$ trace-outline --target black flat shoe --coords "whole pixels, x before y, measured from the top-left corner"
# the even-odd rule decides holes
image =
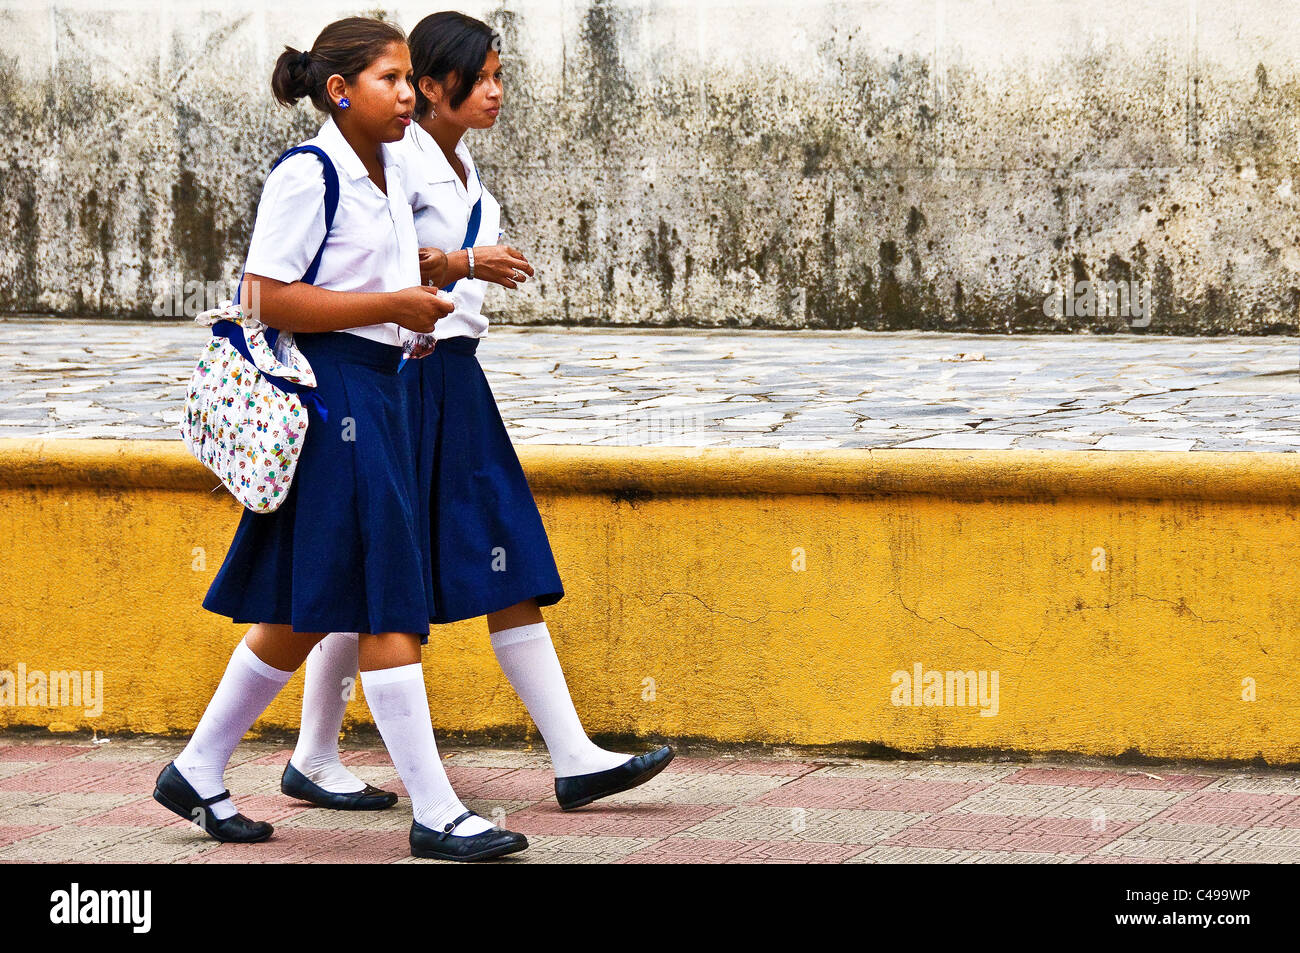
[[[630,758],[627,762],[614,768],[589,774],[556,778],[554,783],[556,799],[562,809],[569,810],[586,805],[597,799],[633,788],[653,778],[672,760],[674,753],[670,746],[663,746],[655,751]]]
[[[207,799],[202,799],[171,762],[159,775],[153,795],[154,799],[176,814],[194,823],[210,836],[223,843],[253,843],[267,840],[273,833],[273,826],[267,822],[253,821],[238,813],[223,820],[217,820],[208,807],[230,796],[228,790]]]
[[[385,791],[367,784],[361,792],[343,793],[331,792],[314,783],[289,763],[281,779],[281,791],[286,795],[319,807],[338,810],[371,811],[382,810],[395,805],[399,797],[394,793]]]
[[[451,822],[445,824],[441,830],[435,830],[413,821],[410,833],[410,846],[412,855],[417,857],[461,861],[473,861],[493,858],[524,850],[529,846],[525,835],[495,827],[471,836],[451,836],[451,831],[469,816],[482,816],[468,810]]]

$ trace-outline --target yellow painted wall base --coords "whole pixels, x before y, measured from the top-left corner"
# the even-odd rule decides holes
[[[576,702],[588,731],[796,744],[881,744],[909,752],[964,748],[1112,755],[1135,751],[1152,757],[1300,762],[1300,523],[1300,459],[1290,454],[1039,452],[681,450],[523,447],[519,450],[548,528],[567,596],[545,613]],[[243,629],[200,608],[238,521],[240,508],[179,443],[137,441],[0,441],[0,672],[103,672],[103,711],[92,718],[81,707],[3,704],[0,725],[184,734],[194,728]],[[434,629],[424,659],[435,727],[444,732],[520,731],[530,720],[496,664],[482,619]],[[258,722],[260,728],[292,730],[298,725],[301,674]],[[986,699],[960,699],[947,676],[936,690],[931,673],[984,672]],[[349,708],[350,724],[370,721],[360,700]]]

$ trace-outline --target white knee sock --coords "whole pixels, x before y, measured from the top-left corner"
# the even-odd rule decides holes
[[[601,749],[590,740],[583,729],[571,699],[562,670],[545,621],[491,632],[491,644],[502,669],[543,736],[557,777],[565,777],[599,772],[621,765],[633,756]]]
[[[338,744],[339,734],[358,666],[358,633],[338,632],[327,635],[307,657],[300,733],[290,763],[306,777],[326,790],[335,793],[353,793],[362,791],[366,784],[341,765]]]
[[[214,796],[224,790],[223,774],[229,759],[243,736],[294,674],[266,665],[242,640],[235,649],[222,678],[190,741],[174,763],[177,769],[202,798]],[[214,818],[223,820],[239,812],[228,798],[211,805]]]
[[[421,664],[413,663],[403,666],[362,672],[361,677],[366,699],[390,756],[410,796],[415,821],[437,831],[467,810],[453,790],[441,762],[434,737]],[[470,836],[492,828],[493,824],[480,817],[469,817],[452,832],[452,836]]]

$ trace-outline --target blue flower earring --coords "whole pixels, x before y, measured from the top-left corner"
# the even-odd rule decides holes
[[[340,99],[339,104],[339,109],[345,109],[349,108],[350,104],[349,100],[346,96]]]

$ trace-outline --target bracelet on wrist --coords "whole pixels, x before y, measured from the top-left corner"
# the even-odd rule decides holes
[[[472,280],[475,278],[475,264],[474,251],[472,247],[467,248],[468,256],[468,278]]]

